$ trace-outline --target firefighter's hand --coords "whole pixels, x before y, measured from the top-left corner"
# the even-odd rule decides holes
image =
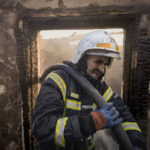
[[[102,113],[103,115],[104,113],[104,117],[105,116],[107,120],[107,124],[106,124],[105,128],[110,128],[114,127],[118,125],[123,121],[122,118],[119,118],[119,113],[113,105],[114,104],[110,102],[106,104],[103,108],[99,109],[97,109],[97,111]]]
[[[113,105],[113,103],[109,102],[111,103],[108,103],[103,107],[101,109],[97,109],[93,112],[91,114],[92,117],[96,128],[96,130],[100,130],[104,128],[111,128],[116,126],[120,124],[123,120],[122,118],[119,118],[119,113]]]

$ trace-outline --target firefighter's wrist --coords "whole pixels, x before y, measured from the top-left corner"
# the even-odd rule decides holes
[[[96,128],[95,127],[94,122],[91,115],[88,115],[84,116],[80,116],[79,119],[80,129],[85,138],[86,138],[95,133],[96,132]]]
[[[105,128],[106,124],[107,124],[107,120],[105,116],[104,117],[103,113],[99,112],[91,112],[90,114],[93,120],[95,127],[96,131],[100,130],[104,128]]]

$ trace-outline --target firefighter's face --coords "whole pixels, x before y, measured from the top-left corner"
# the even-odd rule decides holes
[[[97,56],[89,55],[87,57],[87,73],[92,77],[95,79],[98,79],[101,75],[102,74],[105,72],[105,65],[108,61],[108,57],[101,56]]]

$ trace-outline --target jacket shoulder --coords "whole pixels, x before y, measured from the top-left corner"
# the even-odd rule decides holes
[[[101,94],[104,94],[106,90],[107,90],[109,86],[108,85],[105,81],[102,81],[101,84],[100,88]]]
[[[49,73],[47,77],[46,76],[46,80],[49,80],[49,77],[52,76],[58,77],[58,79],[59,79],[67,84],[68,84],[69,78],[70,80],[70,75],[66,72],[63,70],[56,70],[54,71]]]

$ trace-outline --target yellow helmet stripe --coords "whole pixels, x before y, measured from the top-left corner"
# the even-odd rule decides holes
[[[116,45],[116,50],[119,51],[119,47],[120,46]]]
[[[112,47],[111,43],[98,43],[97,42],[96,47],[103,48],[112,49]],[[119,51],[119,49],[118,45],[115,45],[115,50],[118,51]]]

